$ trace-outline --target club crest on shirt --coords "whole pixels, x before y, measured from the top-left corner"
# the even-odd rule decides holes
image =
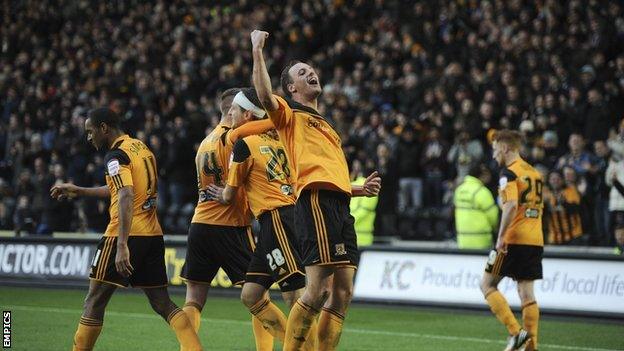
[[[118,175],[120,168],[120,164],[118,160],[116,159],[112,159],[107,163],[107,167],[109,175],[112,176]]]
[[[505,189],[506,185],[508,184],[508,180],[507,177],[501,177],[499,180],[499,187],[501,190]]]
[[[346,255],[346,251],[344,242],[339,244],[336,244],[335,247],[336,255],[340,256],[341,255]]]

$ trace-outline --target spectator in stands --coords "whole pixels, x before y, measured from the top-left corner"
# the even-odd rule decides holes
[[[469,170],[480,163],[484,156],[483,149],[481,142],[476,139],[471,138],[469,133],[461,130],[457,136],[456,141],[451,148],[447,156],[447,160],[454,168],[456,179],[462,179],[467,175]]]
[[[547,238],[546,242],[550,244],[571,244],[577,242],[583,234],[583,230],[581,218],[580,193],[573,184],[564,182],[563,176],[560,172],[555,170],[550,173],[548,177],[548,185],[544,192],[545,231],[547,234]],[[573,172],[572,168],[565,168],[568,169]]]
[[[443,183],[447,176],[447,164],[445,158],[448,148],[446,142],[442,140],[439,132],[435,127],[429,132],[428,139],[423,148],[421,160],[421,164],[423,168],[424,176],[424,189],[423,196],[427,207],[441,207],[444,189]]]
[[[570,135],[568,144],[569,148],[569,152],[561,157],[558,162],[558,168],[562,170],[564,166],[572,167],[578,176],[583,177],[589,172],[596,169],[594,164],[595,162],[593,155],[585,150],[585,142],[582,135],[574,133]]]
[[[621,246],[624,242],[624,162],[624,158],[614,155],[610,160],[605,176],[606,184],[611,187],[609,195],[609,209],[613,221],[614,235],[609,242],[612,246],[614,244]]]
[[[398,210],[401,214],[409,208],[420,208],[422,205],[422,191],[423,185],[422,172],[420,162],[420,145],[415,138],[415,132],[410,125],[402,130],[401,137],[398,147],[398,156],[401,161],[398,166],[399,168],[399,178]]]
[[[13,223],[15,232],[18,236],[24,233],[30,234],[34,234],[36,229],[37,222],[36,221],[35,215],[31,209],[30,199],[25,195],[21,195],[18,197],[16,209],[13,216]]]
[[[610,226],[609,201],[609,195],[610,189],[606,182],[606,173],[611,153],[605,141],[596,141],[594,144],[594,152],[597,160],[596,165],[597,171],[595,175],[595,179],[592,191],[595,196],[594,207],[594,220],[595,236],[590,244],[604,246],[609,245],[609,230]]]
[[[398,167],[396,159],[394,155],[390,153],[390,148],[384,143],[378,145],[377,150],[377,170],[382,178],[382,187],[389,190],[384,194],[379,195],[377,204],[375,222],[375,229],[374,233],[375,237],[389,236],[393,236],[397,235],[397,221],[396,208],[399,184],[398,181]]]
[[[212,2],[181,1],[173,7],[162,1],[141,3],[119,1],[110,6],[90,6],[64,1],[35,6],[29,2],[12,2],[11,11],[5,13],[0,74],[0,177],[14,190],[5,207],[10,228],[19,190],[33,202],[36,190],[20,177],[25,170],[34,175],[35,160],[40,157],[47,165],[62,164],[70,181],[89,187],[102,179],[89,175],[101,172],[101,162],[91,162],[97,154],[84,146],[83,113],[94,106],[112,106],[124,116],[126,129],[149,142],[155,135],[163,146],[159,159],[163,206],[159,209],[166,232],[184,232],[187,211],[196,201],[192,159],[194,146],[215,123],[214,99],[219,90],[247,84],[250,76],[250,43],[244,36],[252,25],[271,29],[275,35],[270,48],[271,77],[292,58],[308,57],[331,87],[319,103],[320,112],[335,119],[350,163],[357,160],[372,169],[377,168],[376,149],[384,143],[393,151],[405,125],[414,127],[422,149],[420,161],[423,183],[423,207],[443,208],[444,182],[469,168],[458,166],[459,157],[450,162],[445,158],[461,129],[483,144],[484,130],[505,128],[520,129],[521,123],[528,137],[524,149],[544,153],[543,165],[552,170],[552,158],[561,156],[571,132],[583,134],[590,143],[607,138],[608,131],[624,113],[624,13],[622,3],[584,0],[561,2],[482,1],[458,2],[454,0],[401,2],[365,1],[268,1],[252,6],[246,1]],[[415,159],[399,152],[394,158],[399,168]],[[556,153],[548,144],[545,131],[554,132]],[[298,19],[274,28],[284,16]],[[237,21],[252,12],[254,21]],[[74,219],[70,225],[75,231],[81,224]],[[585,179],[587,170],[579,169],[575,169]],[[86,172],[91,163],[98,171]],[[75,202],[79,212],[85,203]],[[596,175],[588,177],[594,187]]]

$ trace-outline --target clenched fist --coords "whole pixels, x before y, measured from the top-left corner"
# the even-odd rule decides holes
[[[269,33],[264,31],[257,30],[253,30],[251,33],[251,37],[252,47],[255,50],[262,50],[264,46],[266,39],[269,35]]]

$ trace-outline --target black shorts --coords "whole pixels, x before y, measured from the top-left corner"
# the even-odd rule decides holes
[[[298,290],[305,287],[305,275],[297,249],[297,243],[295,239],[294,214],[294,205],[291,205],[272,210],[264,213],[259,217],[260,231],[258,238],[258,243],[247,272],[246,281],[257,283],[268,289],[274,282],[278,283],[282,292]]]
[[[613,228],[617,230],[624,229],[624,211],[613,211],[613,223],[614,227]]]
[[[128,239],[128,246],[130,254],[130,262],[134,270],[131,276],[125,278],[119,274],[116,269],[115,262],[117,247],[117,237],[102,237],[99,243],[91,264],[90,279],[124,287],[130,286],[140,288],[162,287],[168,285],[164,255],[165,250],[163,236],[160,235],[156,236],[130,236]]]
[[[225,271],[233,285],[239,285],[243,283],[255,246],[253,235],[249,226],[244,227],[224,226],[196,223],[192,223],[188,234],[187,251],[184,265],[182,269],[181,277],[185,280],[198,283],[210,284],[220,268]]]
[[[343,265],[357,267],[359,260],[359,255],[353,217],[350,213],[350,197],[346,194],[340,192],[325,190],[303,190],[298,199],[295,208],[295,225],[297,229],[297,239],[303,266],[318,265]]]
[[[525,245],[515,245],[509,244],[507,250],[507,254],[499,253],[495,250],[491,251],[487,262],[485,271],[494,275],[509,277],[515,280],[537,280],[543,278],[542,265],[543,247],[539,246]]]

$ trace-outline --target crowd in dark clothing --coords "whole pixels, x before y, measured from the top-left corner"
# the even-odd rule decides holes
[[[251,68],[250,30],[257,28],[270,32],[265,52],[274,87],[278,87],[281,68],[291,59],[302,59],[316,66],[325,90],[318,109],[336,122],[349,163],[360,159],[366,171],[379,170],[384,187],[378,202],[376,234],[414,239],[443,239],[451,235],[449,201],[454,186],[475,164],[486,164],[496,173],[487,136],[494,129],[510,128],[522,131],[526,140],[522,155],[545,172],[568,166],[588,210],[607,200],[610,188],[603,180],[607,165],[620,154],[611,148],[624,136],[616,127],[624,114],[624,6],[618,1],[579,0],[530,2],[517,0],[371,1],[364,0],[212,1],[86,1],[61,0],[53,2],[28,1],[4,3],[2,10],[0,72],[0,228],[43,234],[55,231],[102,231],[106,221],[106,202],[88,199],[54,203],[47,194],[52,183],[70,181],[83,186],[103,185],[103,154],[92,149],[84,139],[84,114],[90,107],[109,106],[122,114],[126,131],[147,143],[157,157],[159,168],[159,210],[166,233],[185,233],[197,198],[194,152],[202,138],[220,119],[216,97],[228,87],[250,86]],[[593,214],[584,220],[588,244],[608,244],[608,224]],[[569,139],[581,140],[580,150],[570,150]],[[600,143],[607,145],[605,154],[596,150]]]

